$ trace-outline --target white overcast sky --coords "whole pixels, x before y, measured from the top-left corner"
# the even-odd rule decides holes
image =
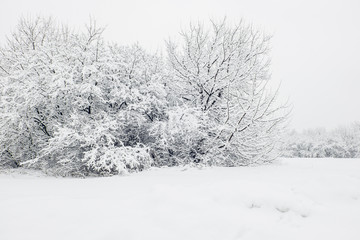
[[[197,21],[206,22],[209,18],[222,19],[225,15],[230,22],[238,22],[240,17],[273,34],[272,57],[273,61],[272,70],[274,83],[281,81],[281,98],[289,97],[293,105],[292,122],[290,126],[298,130],[309,128],[324,127],[329,129],[360,120],[360,0],[304,0],[300,1],[280,0],[186,0],[179,1],[161,0],[60,0],[56,1],[44,0],[1,0],[0,9],[0,42],[4,44],[5,38],[15,26],[20,16],[36,15],[53,16],[59,21],[78,27],[83,26],[89,19],[90,15],[96,18],[98,23],[107,26],[105,37],[110,41],[126,44],[137,42],[149,50],[162,49],[165,40],[169,37],[176,37],[181,27],[185,27],[191,21]]]

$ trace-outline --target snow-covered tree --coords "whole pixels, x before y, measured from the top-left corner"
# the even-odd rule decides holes
[[[87,174],[91,172],[105,174],[144,169],[150,166],[151,162],[149,146],[156,141],[149,133],[153,126],[167,118],[164,87],[161,81],[161,59],[154,55],[148,54],[140,46],[123,47],[105,44],[102,38],[103,29],[96,26],[96,22],[91,21],[84,32],[75,32],[66,27],[60,27],[53,20],[44,18],[22,19],[17,30],[9,40],[7,46],[1,49],[1,79],[2,91],[0,95],[1,127],[1,164],[33,166],[44,169],[51,169],[63,175],[70,174]]]
[[[58,24],[50,18],[38,17],[34,19],[21,19],[17,28],[0,51],[0,165],[33,167],[45,170],[54,174],[82,176],[92,174],[103,175],[142,170],[154,166],[172,166],[182,164],[199,164],[234,166],[268,162],[277,157],[278,140],[287,111],[285,106],[277,105],[276,94],[272,94],[266,89],[269,79],[268,37],[242,23],[234,27],[227,26],[225,22],[214,23],[208,32],[202,25],[193,26],[182,34],[182,45],[168,42],[168,61],[164,61],[160,55],[148,53],[138,45],[124,46],[105,43],[102,34],[104,30],[92,20],[83,31],[77,32],[66,26]]]
[[[172,80],[169,84],[174,95],[181,99],[183,108],[190,109],[195,116],[202,116],[197,119],[199,126],[192,136],[197,142],[195,151],[193,146],[189,146],[188,152],[196,151],[192,155],[194,159],[201,159],[204,163],[231,166],[236,166],[257,163],[269,162],[277,156],[278,138],[283,128],[283,124],[286,119],[288,109],[283,105],[277,105],[276,97],[277,93],[269,93],[267,86],[270,79],[269,66],[269,37],[242,22],[234,26],[229,26],[225,20],[219,23],[212,22],[209,30],[200,24],[194,25],[181,33],[181,43],[169,41],[167,45],[168,59],[171,69]],[[180,123],[185,120],[182,116],[176,120]]]

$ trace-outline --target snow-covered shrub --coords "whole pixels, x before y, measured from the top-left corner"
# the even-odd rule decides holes
[[[91,22],[85,32],[76,33],[65,27],[59,27],[52,19],[37,18],[34,20],[22,19],[8,46],[1,49],[1,82],[0,103],[1,163],[5,165],[34,167],[44,169],[54,169],[62,175],[70,175],[95,173],[102,174],[113,174],[129,171],[139,171],[147,168],[151,165],[150,151],[147,145],[149,128],[166,119],[166,107],[164,87],[161,81],[161,61],[159,57],[147,53],[137,45],[126,47],[105,44],[101,36],[103,29],[96,27],[96,22]]]
[[[155,128],[152,129],[152,134],[157,136],[160,140],[153,148],[152,156],[154,159],[154,164],[158,166],[170,166],[183,165],[185,164],[205,162],[206,154],[207,152],[205,142],[208,137],[203,130],[206,121],[203,117],[202,113],[193,109],[189,109],[184,106],[180,107],[173,107],[168,110],[168,120]]]

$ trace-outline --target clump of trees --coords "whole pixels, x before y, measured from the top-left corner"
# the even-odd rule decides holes
[[[235,26],[228,26],[225,21],[218,23],[212,22],[209,30],[201,25],[191,25],[189,29],[182,32],[180,42],[167,41],[167,57],[148,53],[138,45],[126,46],[105,43],[102,34],[104,30],[92,20],[82,32],[77,32],[66,26],[58,24],[50,18],[39,17],[34,19],[20,19],[17,29],[8,39],[7,44],[0,49],[0,165],[4,167],[32,167],[65,176],[108,175],[143,170],[153,166],[174,166],[184,164],[196,164],[230,166],[238,166],[270,162],[278,156],[280,134],[288,112],[286,106],[276,104],[276,93],[268,93],[267,86],[269,79],[269,37],[243,23]]]
[[[284,146],[283,156],[288,157],[315,158],[331,157],[336,158],[356,158],[360,157],[360,123],[354,123],[348,126],[339,127],[331,131],[327,131],[324,129],[312,129],[299,133],[295,131],[290,132],[286,138],[287,142]]]

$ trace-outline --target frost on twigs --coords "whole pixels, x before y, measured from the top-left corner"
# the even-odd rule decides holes
[[[105,43],[102,34],[104,30],[91,20],[83,32],[77,32],[66,26],[58,24],[50,18],[38,17],[34,19],[21,19],[17,28],[8,39],[7,45],[0,50],[0,165],[7,167],[24,167],[41,169],[54,174],[68,176],[109,175],[140,171],[153,166],[172,166],[188,164],[203,165],[239,166],[269,162],[277,156],[278,140],[287,113],[286,107],[277,105],[276,94],[269,93],[266,86],[269,80],[268,37],[244,24],[229,26],[224,22],[218,23],[212,22],[210,29],[194,24],[181,34],[182,44],[168,43],[166,60],[162,55],[148,53],[138,45],[126,46]]]

